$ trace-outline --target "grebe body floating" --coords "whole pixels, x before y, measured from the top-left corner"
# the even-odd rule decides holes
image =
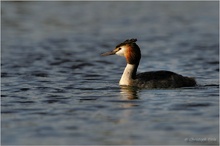
[[[138,39],[131,39],[123,42],[116,46],[114,50],[101,54],[103,56],[113,55],[115,54],[120,56],[124,56],[126,59],[127,64],[119,82],[119,85],[133,86],[141,88],[150,88],[148,89],[157,88],[173,88],[188,87],[192,87],[196,85],[196,82],[194,78],[182,76],[182,75],[169,71],[160,71],[146,72],[138,74],[136,74],[137,70],[141,57],[141,52],[139,46],[135,43]]]

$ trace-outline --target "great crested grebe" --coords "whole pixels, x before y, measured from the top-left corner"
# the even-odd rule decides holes
[[[196,85],[196,82],[194,78],[188,77],[183,76],[170,71],[158,71],[146,72],[138,74],[136,74],[137,70],[141,57],[141,52],[139,46],[135,43],[138,39],[131,39],[123,42],[116,46],[114,50],[101,54],[103,56],[113,55],[115,54],[120,56],[124,56],[126,59],[127,64],[122,75],[120,80],[119,85],[122,85],[133,86],[141,88],[172,88],[187,87],[191,87]]]

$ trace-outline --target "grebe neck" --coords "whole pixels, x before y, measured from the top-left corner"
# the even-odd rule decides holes
[[[133,80],[135,80],[136,76],[136,74],[139,63],[135,64],[131,64],[127,63],[127,64],[122,75],[120,80],[119,85],[132,85]]]

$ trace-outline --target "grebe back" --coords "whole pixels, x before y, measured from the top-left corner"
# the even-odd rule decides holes
[[[196,85],[196,82],[194,78],[182,76],[182,75],[169,71],[157,71],[147,72],[136,74],[137,70],[141,57],[141,52],[139,47],[136,43],[137,39],[131,39],[123,42],[116,46],[114,50],[101,54],[103,56],[113,55],[115,54],[120,56],[124,56],[126,59],[127,64],[125,68],[121,78],[119,82],[119,85],[135,86],[141,88],[172,88],[187,87],[191,87]]]

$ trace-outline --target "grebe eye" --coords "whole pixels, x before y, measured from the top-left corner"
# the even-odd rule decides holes
[[[118,50],[121,50],[121,48],[118,48]]]

